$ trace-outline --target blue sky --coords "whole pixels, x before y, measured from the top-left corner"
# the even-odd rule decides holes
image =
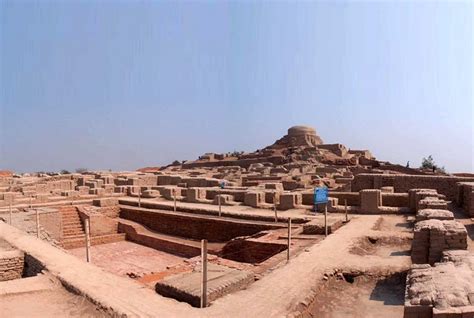
[[[174,160],[193,159],[204,152],[251,151],[273,143],[292,125],[303,124],[314,126],[325,142],[344,144],[351,149],[370,149],[378,159],[404,164],[419,165],[422,157],[431,155],[451,172],[474,171],[473,28],[473,2],[330,1],[316,2],[196,1],[192,2],[78,1],[1,1],[0,66],[0,168],[21,171],[57,170],[84,167],[91,169],[134,169],[145,166],[166,164]]]

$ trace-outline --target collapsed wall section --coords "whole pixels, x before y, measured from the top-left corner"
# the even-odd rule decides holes
[[[443,252],[447,250],[463,249],[467,249],[467,231],[462,223],[451,220],[443,220],[432,219],[428,220],[417,222],[414,229],[414,236],[412,244],[412,253],[411,257],[414,264],[423,264],[427,263],[432,264],[439,261]]]

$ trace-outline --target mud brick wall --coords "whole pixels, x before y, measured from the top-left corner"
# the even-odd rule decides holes
[[[118,223],[117,219],[111,218],[103,215],[97,214],[89,214],[90,222],[90,234],[93,238],[93,236],[99,236],[118,233]]]
[[[118,199],[116,198],[102,198],[98,199],[94,199],[93,201],[93,205],[95,206],[102,207],[111,207],[118,206]]]
[[[441,259],[442,252],[448,250],[454,250],[458,249],[463,250],[467,250],[467,231],[463,224],[459,222],[450,220],[448,221],[444,221],[433,219],[432,220],[420,221],[415,224],[414,233],[414,237],[412,243],[412,262],[416,264],[422,264],[426,263],[433,264]]]
[[[444,210],[448,208],[448,203],[447,201],[432,197],[427,197],[424,199],[419,201],[418,204],[417,210],[428,209],[440,209]]]
[[[347,192],[334,192],[330,191],[329,193],[329,197],[332,198],[337,198],[340,205],[344,205],[344,201],[346,198],[347,202],[347,206],[360,206],[360,197],[359,193]],[[303,192],[302,195],[302,204],[305,205],[313,205],[314,197],[314,192]]]
[[[257,233],[261,231],[280,227],[277,226],[235,221],[221,220],[213,218],[193,216],[186,216],[177,214],[161,212],[138,211],[124,207],[121,208],[120,217],[137,222],[147,227],[152,230],[165,234],[179,236],[198,240],[207,239],[211,242],[225,242],[239,236],[249,236]]]
[[[43,212],[39,213],[39,218],[40,226],[53,238],[59,241],[61,239],[62,231],[62,225],[61,227],[62,219],[62,214],[58,211],[53,211],[49,212]]]
[[[162,251],[172,254],[181,256],[186,257],[194,257],[200,255],[201,251],[199,247],[192,246],[175,242],[168,240],[164,240],[157,237],[150,236],[143,234],[139,233],[134,227],[134,226],[122,223],[119,223],[118,227],[121,233],[126,233],[126,239],[133,242]]]
[[[361,204],[360,211],[361,213],[365,213],[374,214],[379,213],[380,209],[382,205],[382,197],[381,192],[380,190],[372,189],[366,189],[360,191]]]
[[[473,262],[466,257],[464,260],[443,259],[441,263],[437,263],[433,266],[426,264],[412,266],[407,276],[405,294],[404,313],[403,318],[469,318],[474,317],[474,299],[472,296],[472,286],[474,285]]]
[[[24,267],[24,253],[18,250],[11,250],[9,251],[0,251],[0,281],[5,281],[10,280],[17,279],[21,278],[23,273]]]
[[[392,207],[408,207],[409,205],[409,197],[407,193],[382,193],[382,200],[383,206]]]
[[[251,191],[253,192],[249,192],[245,193],[244,198],[244,204],[248,206],[255,207],[260,207],[264,202],[265,204],[265,193],[262,191]]]
[[[239,262],[252,263],[260,263],[280,252],[286,250],[286,245],[284,244],[262,242],[258,241],[241,239],[236,239],[227,243],[224,247],[220,256],[227,259],[234,260]]]
[[[344,200],[348,200],[347,201],[348,206],[360,206],[360,197],[359,193],[349,192],[334,192],[330,191],[329,193],[329,197],[331,197],[338,198],[339,204],[344,205]]]
[[[234,197],[234,201],[240,202],[244,202],[244,197],[247,190],[243,190],[225,189],[218,190],[214,189],[207,189],[206,194],[206,199],[213,200],[218,193],[223,194],[231,195]]]
[[[109,217],[114,218],[118,217],[120,212],[120,208],[118,205],[116,206],[101,207],[98,211],[102,214]]]
[[[458,204],[462,207],[465,212],[467,216],[474,217],[474,183],[462,183],[458,185],[459,192],[460,191],[458,200]]]
[[[447,199],[451,201],[456,199],[457,190],[456,183],[461,182],[474,182],[474,177],[438,176],[406,175],[364,174],[360,174],[355,176],[354,180],[352,182],[352,191],[357,192],[363,189],[378,189],[384,186],[393,186],[396,193],[407,192],[411,189],[416,188],[435,189],[441,194],[446,195]]]
[[[279,198],[279,202],[278,209],[281,210],[286,210],[296,208],[302,204],[302,197],[300,193],[281,193]]]

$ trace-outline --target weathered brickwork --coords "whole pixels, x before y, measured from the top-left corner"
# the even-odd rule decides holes
[[[446,196],[448,200],[455,200],[457,192],[456,185],[459,182],[474,182],[474,177],[438,176],[405,175],[364,174],[357,174],[352,182],[352,191],[357,192],[363,189],[380,189],[381,187],[390,186],[394,187],[395,192],[407,192],[411,189],[418,188],[433,189],[437,190],[437,192]]]
[[[21,278],[23,273],[24,267],[24,253],[20,251],[16,250],[10,250],[6,251],[0,250],[0,281],[5,281],[10,280],[17,279]]]

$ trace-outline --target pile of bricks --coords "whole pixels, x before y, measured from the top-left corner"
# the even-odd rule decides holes
[[[427,264],[419,265],[413,265],[407,276],[405,293],[404,318],[437,318],[454,317],[459,318],[470,317],[474,317],[474,254],[464,251],[455,250],[443,252],[442,262],[436,263],[433,267]]]
[[[444,201],[445,197],[446,196],[438,194],[436,190],[432,189],[412,189],[408,191],[409,195],[409,206],[411,210],[415,212],[421,209],[447,209],[447,203],[448,202]]]
[[[452,212],[448,210],[440,209],[422,209],[417,212],[416,217],[416,222],[427,220],[435,219],[440,220],[454,220],[454,216]]]
[[[9,250],[5,251],[0,249],[0,281],[5,281],[9,280],[18,279],[22,277],[24,266],[24,253],[17,250]]]
[[[433,264],[439,261],[444,250],[467,249],[467,231],[462,223],[451,220],[440,220],[432,219],[430,220],[421,221],[415,224],[414,233],[414,238],[412,244],[412,262],[416,264],[422,264],[426,263]]]
[[[437,197],[426,197],[418,202],[418,211],[424,209],[446,209],[448,208],[447,203],[447,201],[440,199]]]

